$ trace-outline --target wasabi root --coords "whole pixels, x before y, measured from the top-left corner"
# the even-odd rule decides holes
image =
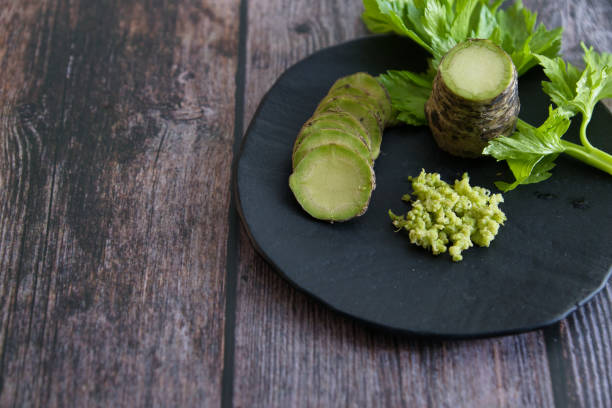
[[[328,144],[315,148],[299,162],[289,179],[289,184],[296,198],[306,212],[315,218],[333,222],[338,221],[345,221],[363,214],[367,209],[375,183],[374,172],[369,161],[350,149],[340,145]]]
[[[371,152],[366,141],[361,138],[356,132],[351,132],[346,130],[330,129],[318,129],[305,138],[295,151],[292,158],[294,169],[299,163],[299,162],[315,148],[323,145],[332,144],[343,146],[353,151],[358,154],[369,163],[372,161]]]
[[[429,250],[435,255],[448,251],[454,262],[463,260],[462,252],[476,244],[484,247],[488,247],[506,220],[506,216],[499,207],[503,200],[502,194],[493,194],[485,188],[470,185],[467,173],[452,186],[441,180],[439,173],[427,173],[423,169],[418,177],[408,179],[412,181],[413,195],[407,194],[401,198],[405,201],[412,201],[412,209],[404,215],[396,215],[389,209],[389,215],[396,229],[408,231],[410,242]]]
[[[342,112],[328,112],[326,113],[319,114],[305,123],[299,133],[295,141],[293,151],[295,153],[303,138],[312,132],[316,132],[325,129],[332,129],[348,131],[361,138],[368,144],[368,148],[371,149],[370,142],[370,137],[367,131],[361,122],[352,115]]]
[[[393,113],[390,99],[385,88],[373,77],[365,73],[357,73],[340,79],[334,83],[329,92],[318,105],[314,114],[301,129],[294,144],[292,157],[293,171],[289,178],[289,185],[296,199],[303,209],[314,218],[331,222],[346,221],[361,215],[367,210],[372,192],[375,188],[374,161],[379,156],[383,130],[392,120]]]
[[[425,106],[425,114],[436,143],[443,150],[460,157],[479,157],[489,141],[500,136],[509,136],[514,132],[520,108],[518,93],[517,71],[510,57],[498,46],[488,40],[472,39],[459,44],[446,54],[442,60],[433,83],[433,90]]]

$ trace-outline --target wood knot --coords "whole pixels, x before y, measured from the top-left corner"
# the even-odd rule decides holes
[[[37,107],[36,104],[32,103],[25,103],[18,106],[17,106],[16,110],[20,121],[24,122],[28,122],[32,120],[35,116],[37,111]]]
[[[307,22],[305,22],[295,25],[293,28],[294,31],[299,34],[306,34],[311,32],[311,27],[309,23]]]

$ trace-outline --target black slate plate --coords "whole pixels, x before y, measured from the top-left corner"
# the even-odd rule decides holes
[[[244,224],[256,249],[292,284],[336,310],[375,325],[414,334],[453,337],[487,336],[524,331],[548,325],[563,318],[601,289],[612,271],[612,177],[569,158],[559,158],[552,178],[543,183],[521,187],[505,196],[503,208],[509,219],[490,248],[471,248],[461,263],[453,263],[447,254],[436,257],[410,243],[407,237],[393,231],[386,211],[405,212],[408,207],[399,198],[411,189],[405,177],[417,174],[422,169],[439,172],[449,183],[468,170],[473,184],[494,189],[494,180],[511,179],[505,165],[490,159],[466,160],[455,158],[438,150],[427,127],[399,127],[385,132],[381,155],[375,166],[377,185],[367,214],[357,219],[333,225],[311,219],[299,206],[288,187],[292,145],[299,129],[337,78],[359,71],[377,74],[389,69],[424,70],[427,55],[410,41],[395,37],[368,37],[320,51],[287,70],[264,98],[246,134],[235,173],[238,208]],[[540,124],[547,115],[548,98],[541,90],[542,72],[535,70],[520,79],[521,117],[531,123]],[[600,104],[589,127],[592,143],[612,152],[611,115]],[[576,137],[577,130],[573,127],[569,139]]]

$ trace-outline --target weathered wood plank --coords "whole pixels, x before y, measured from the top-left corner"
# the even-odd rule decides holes
[[[553,406],[553,399],[543,334],[539,332],[501,338],[474,341],[446,342],[404,338],[372,330],[330,311],[292,288],[274,273],[255,252],[243,231],[241,240],[235,356],[234,404],[239,407],[262,406],[405,406],[416,407],[435,406],[446,407],[469,406]],[[284,69],[319,48],[366,34],[358,18],[362,5],[349,1],[316,2],[275,0],[249,2],[249,17],[247,75],[247,120],[251,117],[260,99]]]
[[[587,46],[594,46],[596,50],[609,52],[612,44],[612,3],[605,0],[581,0],[577,1],[563,0],[552,2],[544,0],[523,0],[526,6],[539,11],[539,19],[549,27],[561,26],[564,28],[562,48],[563,55],[572,62],[578,65],[584,65],[582,61],[583,50],[580,44],[584,42]]]
[[[564,374],[567,406],[591,408],[603,408],[612,407],[612,289],[609,283],[604,290],[594,300],[587,304],[560,325],[560,347],[554,351],[562,353],[564,361]]]
[[[45,1],[4,1],[0,11],[0,312],[0,406],[184,406],[219,405],[223,359],[224,289],[231,154],[233,141],[234,83],[237,56],[238,0],[177,2],[160,0],[122,1],[49,0]]]

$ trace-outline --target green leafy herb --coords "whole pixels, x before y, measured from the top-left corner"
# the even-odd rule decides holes
[[[397,112],[396,116],[399,121],[416,126],[428,124],[425,116],[424,106],[432,91],[432,83],[435,72],[431,71],[425,74],[418,74],[407,71],[403,71],[389,70],[386,75],[382,75],[378,78],[388,91],[394,108]]]
[[[551,57],[555,57],[560,50],[562,29],[547,30],[543,24],[536,26],[537,14],[527,10],[519,0],[506,10],[500,9],[503,0],[363,0],[365,10],[362,17],[369,30],[375,33],[393,33],[409,37],[431,54],[430,69],[427,74],[417,74],[406,71],[393,71],[379,77],[390,93],[393,105],[398,113],[398,120],[410,124],[425,124],[423,112],[425,102],[429,96],[422,98],[427,89],[431,90],[433,75],[442,57],[457,44],[471,38],[487,38],[501,46],[512,58],[519,76],[538,63],[535,54]],[[416,89],[418,93],[414,101],[409,102],[405,92]]]
[[[557,108],[550,110],[548,119],[537,128],[519,119],[516,133],[510,137],[499,137],[490,142],[483,153],[507,162],[516,179],[513,183],[498,182],[496,186],[505,191],[513,189],[519,185],[540,182],[550,177],[557,155],[564,153],[612,174],[612,156],[592,146],[588,139],[586,130],[596,103],[602,99],[612,97],[612,54],[606,53],[599,54],[583,45],[586,68],[582,71],[557,56],[560,50],[562,28],[547,30],[543,24],[536,25],[537,14],[525,8],[520,0],[506,9],[500,8],[504,0],[363,0],[365,11],[362,17],[368,28],[375,33],[394,33],[411,38],[432,55],[427,72],[419,74],[406,71],[390,71],[378,77],[389,92],[398,121],[414,125],[426,125],[424,106],[431,93],[435,73],[442,57],[457,44],[469,38],[487,38],[502,47],[511,57],[519,75],[540,63],[550,81],[543,82],[543,88]],[[571,117],[581,114],[580,145],[562,139],[570,124]]]
[[[499,45],[510,55],[517,70],[519,77],[537,64],[536,54],[552,57],[558,56],[561,46],[562,27],[551,30],[547,30],[543,23],[536,26],[537,14],[524,7],[521,1],[517,1],[506,10],[499,9],[494,13],[497,25],[491,36],[491,40]]]
[[[501,1],[496,1],[492,6],[485,0],[364,0],[365,10],[362,17],[370,31],[377,33],[386,33],[391,32],[411,38],[425,49],[432,54],[435,68],[442,57],[453,47],[469,37],[488,38],[493,32],[496,25],[494,14]]]
[[[510,191],[520,184],[528,184],[543,181],[551,176],[550,170],[554,167],[554,159],[566,149],[561,142],[561,138],[570,125],[570,121],[562,110],[551,110],[549,117],[541,126],[537,128],[519,119],[517,123],[517,132],[511,137],[500,137],[489,142],[483,153],[494,156],[497,160],[506,160],[515,177],[516,181],[511,184],[496,181],[496,186],[503,191]]]
[[[485,149],[483,153],[494,157],[498,160],[506,160],[516,180],[512,183],[496,182],[497,187],[504,191],[509,191],[521,184],[527,184],[542,181],[551,176],[550,171],[554,166],[554,161],[560,153],[565,153],[612,175],[612,155],[592,146],[588,139],[586,130],[596,104],[601,99],[612,97],[612,54],[608,53],[599,54],[583,44],[585,69],[581,71],[558,57],[553,59],[542,55],[537,56],[550,82],[543,82],[543,88],[558,108],[550,109],[548,118],[540,127],[536,128],[520,120],[517,125],[517,131],[512,136],[493,139]],[[580,144],[573,143],[562,139],[570,124],[570,118],[581,113]]]

